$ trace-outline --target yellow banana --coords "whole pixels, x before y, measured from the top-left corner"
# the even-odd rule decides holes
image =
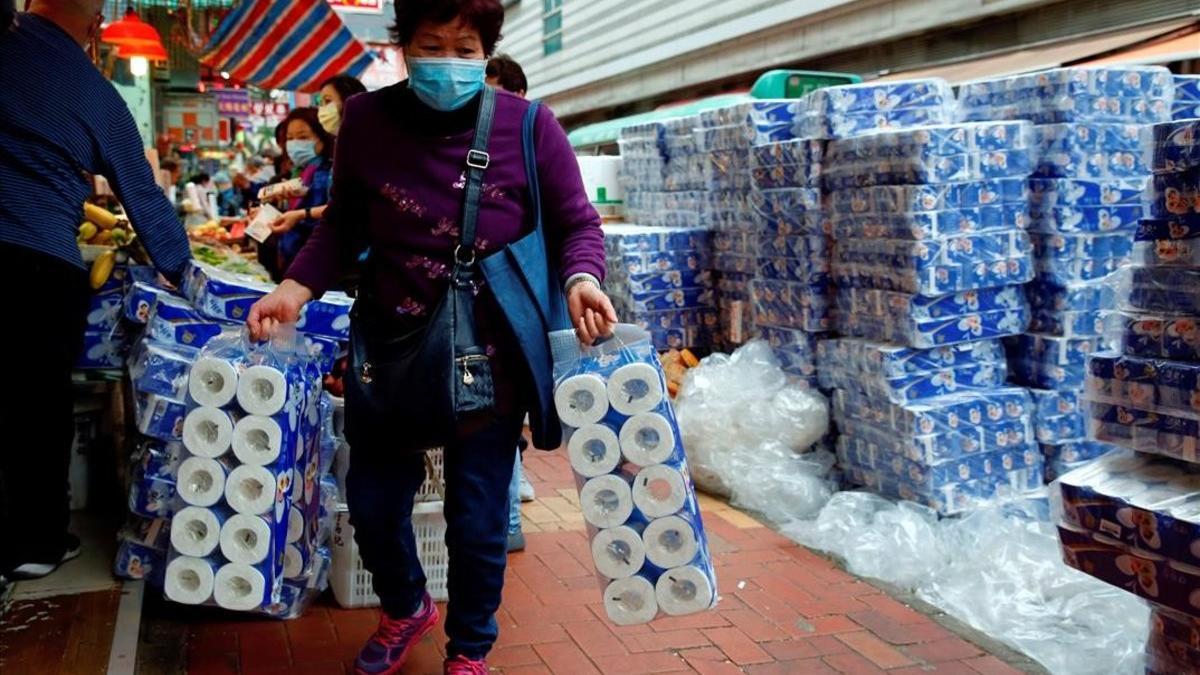
[[[107,282],[113,271],[116,259],[115,251],[105,251],[96,258],[92,265],[90,276],[90,283],[93,290],[99,289]]]
[[[84,203],[84,212],[86,219],[94,223],[101,229],[110,229],[116,226],[118,220],[116,216],[107,210],[103,208],[90,203]]]
[[[90,241],[98,232],[98,227],[93,223],[89,221],[85,221],[80,225],[78,235],[80,240],[85,243]]]

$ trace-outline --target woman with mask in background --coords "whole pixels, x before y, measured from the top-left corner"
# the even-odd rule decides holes
[[[368,91],[362,82],[352,76],[343,74],[335,76],[325,81],[320,87],[320,98],[321,104],[318,110],[320,122],[327,132],[336,137],[339,131],[346,101],[353,96]]]
[[[334,139],[319,122],[317,110],[311,107],[293,109],[283,122],[285,136],[284,155],[292,167],[291,177],[300,179],[306,190],[304,195],[290,199],[287,208],[271,226],[272,236],[259,247],[259,260],[269,272],[274,280],[279,281],[308,239],[320,218],[317,208],[322,209],[329,200]]]
[[[506,246],[527,241],[536,221],[521,132],[531,102],[484,85],[486,63],[499,38],[505,15],[501,0],[396,0],[394,36],[407,58],[408,81],[349,99],[337,143],[333,195],[324,218],[278,288],[253,306],[247,324],[257,340],[269,336],[277,325],[296,321],[304,304],[334,287],[365,249],[370,249],[351,323],[356,349],[366,353],[347,375],[347,436],[353,450],[347,481],[347,495],[356,541],[383,607],[378,629],[359,653],[355,671],[371,675],[398,673],[413,647],[438,623],[438,610],[427,591],[411,523],[414,495],[426,478],[422,453],[406,450],[403,439],[429,431],[398,426],[368,395],[350,396],[374,379],[371,353],[387,359],[390,347],[408,336],[435,333],[430,317],[442,317],[452,288],[456,301],[473,288],[473,347],[486,355],[492,388],[485,417],[429,445],[444,445],[446,542],[449,552],[446,674],[487,675],[486,658],[499,634],[495,614],[500,605],[506,562],[510,482],[525,413],[529,411],[534,446],[553,449],[561,443],[561,427],[553,408],[546,318],[524,326],[504,311],[529,300],[528,293],[499,277],[496,285],[476,274],[451,284],[454,270],[492,269],[506,260]],[[599,285],[606,267],[601,222],[584,189],[578,164],[563,128],[547,108],[538,107],[532,120],[532,168],[540,183],[544,245],[529,252],[529,270],[506,268],[511,274],[554,271],[551,281],[566,295],[566,313],[585,344],[610,333],[617,316]],[[400,388],[436,392],[473,385],[457,372]],[[468,192],[479,199],[474,238],[463,224]],[[492,114],[486,154],[472,150],[477,132],[482,146],[489,110]],[[531,355],[534,340],[545,346],[545,360]]]

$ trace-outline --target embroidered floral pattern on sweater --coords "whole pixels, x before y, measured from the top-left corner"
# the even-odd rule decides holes
[[[506,199],[507,195],[505,191],[497,185],[484,182],[482,185],[481,198],[496,200]],[[457,181],[452,184],[452,187],[457,190],[465,190],[466,182],[465,172],[463,172]]]
[[[427,306],[411,297],[405,297],[402,301],[400,305],[396,307],[397,314],[417,317],[424,316],[427,311]]]
[[[453,220],[449,218],[441,218],[438,222],[431,230],[432,236],[444,236],[457,239],[460,235],[460,229],[457,223]]]
[[[418,217],[424,217],[427,208],[415,198],[410,195],[407,189],[398,187],[392,184],[388,183],[382,189],[383,196],[393,203],[396,209],[401,213],[410,213]]]
[[[450,278],[451,273],[449,264],[421,255],[413,255],[404,265],[411,270],[424,270],[426,277],[431,280],[442,280]]]

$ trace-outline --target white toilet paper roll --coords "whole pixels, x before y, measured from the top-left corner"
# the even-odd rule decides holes
[[[257,564],[268,558],[272,550],[272,528],[266,519],[259,515],[235,514],[228,519],[221,528],[219,539],[222,555],[231,562],[252,565]]]
[[[213,596],[215,577],[213,564],[206,559],[182,556],[172,559],[165,570],[164,589],[166,597],[173,601],[190,605],[197,605],[205,603]]]
[[[214,458],[221,456],[230,448],[234,426],[233,421],[226,411],[213,407],[197,407],[188,413],[184,421],[182,439],[185,447],[194,454],[201,457]]]
[[[705,572],[696,566],[688,565],[667,570],[658,578],[655,594],[659,608],[670,615],[677,616],[700,612],[711,606],[714,593],[713,585]]]
[[[598,572],[602,575],[611,579],[620,579],[629,577],[637,573],[645,563],[646,553],[642,539],[635,530],[627,526],[621,526],[599,531],[591,544],[592,556]]]
[[[242,463],[251,465],[264,466],[271,464],[278,458],[282,450],[283,430],[275,419],[258,415],[249,415],[239,420],[234,427],[232,439],[232,448],[235,455]]]
[[[280,411],[286,402],[288,390],[285,374],[274,367],[258,365],[248,368],[242,373],[237,386],[237,399],[240,406],[248,413],[255,415],[270,416]]]
[[[177,492],[183,501],[191,506],[208,507],[218,504],[224,492],[226,480],[226,468],[216,460],[205,457],[190,457],[181,463],[177,473]]]
[[[643,413],[632,417],[621,427],[619,439],[621,450],[628,461],[642,467],[660,464],[668,460],[674,452],[675,438],[671,423],[663,416],[656,413]]]
[[[664,394],[658,370],[650,364],[638,362],[630,364],[617,369],[608,380],[608,398],[613,408],[623,415],[631,416],[649,412],[661,404]]]
[[[607,415],[609,405],[607,389],[604,379],[598,375],[591,373],[572,376],[559,385],[555,393],[555,404],[560,420],[568,426],[578,428],[597,423]]]
[[[289,511],[289,516],[286,542],[290,544],[300,541],[304,533],[305,527],[304,515],[300,508],[295,505],[291,505]]]
[[[214,581],[213,598],[220,607],[236,611],[250,611],[258,608],[263,604],[266,580],[261,571],[248,565],[239,563],[228,563],[220,568],[216,573]]]
[[[170,541],[174,549],[185,556],[203,558],[215,551],[220,541],[222,525],[216,513],[209,509],[195,506],[188,506],[176,513],[171,522]]]
[[[633,502],[642,513],[651,519],[660,518],[677,513],[684,505],[687,495],[684,480],[680,470],[662,464],[643,468],[634,479],[632,487]]]
[[[612,472],[621,462],[621,449],[617,434],[607,427],[596,423],[577,429],[572,435],[568,445],[568,455],[570,463],[576,473],[586,478],[591,478]]]
[[[295,579],[301,576],[304,571],[304,557],[299,547],[293,544],[286,545],[283,566],[283,574],[285,579]]]
[[[642,533],[646,556],[655,566],[666,569],[682,566],[692,562],[695,558],[700,546],[694,528],[690,522],[678,516],[669,516],[651,521]]]
[[[203,358],[196,361],[189,373],[188,390],[193,400],[201,406],[212,407],[222,407],[233,401],[238,389],[239,380],[236,368],[230,362],[216,358]]]
[[[242,465],[230,472],[225,487],[225,498],[230,507],[239,513],[254,515],[266,513],[272,509],[275,500],[276,484],[275,475],[263,467]]]
[[[640,575],[611,581],[604,593],[604,602],[607,615],[614,624],[622,626],[644,624],[654,619],[658,612],[658,608],[654,585]]]
[[[633,503],[630,486],[622,476],[610,474],[589,479],[580,490],[581,510],[586,521],[602,529],[624,525],[632,513]]]

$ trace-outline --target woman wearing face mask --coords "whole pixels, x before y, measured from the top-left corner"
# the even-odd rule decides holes
[[[320,218],[329,199],[334,139],[319,122],[317,110],[313,108],[297,108],[289,113],[283,124],[285,136],[284,152],[292,167],[292,178],[299,178],[307,190],[304,196],[291,199],[283,213],[271,226],[273,234],[259,249],[259,259],[276,281],[281,280],[285,271],[308,240]]]
[[[505,12],[499,0],[397,0],[394,33],[406,56],[410,80],[348,100],[338,140],[333,194],[325,216],[279,287],[252,308],[248,321],[252,335],[261,339],[281,323],[295,322],[304,303],[332,288],[365,249],[370,250],[350,330],[367,358],[356,358],[347,377],[347,434],[354,452],[346,487],[355,537],[383,608],[379,627],[360,653],[356,670],[371,675],[398,672],[412,647],[438,622],[438,612],[426,590],[411,527],[413,496],[425,477],[422,455],[404,451],[406,437],[434,447],[424,435],[434,424],[397,427],[367,395],[350,396],[354,388],[367,389],[389,363],[386,348],[434,331],[448,301],[473,294],[475,342],[490,367],[495,400],[486,423],[448,432],[444,444],[446,542],[450,553],[446,673],[487,674],[485,659],[499,633],[494,615],[500,604],[506,560],[509,486],[525,413],[529,411],[535,447],[558,448],[562,430],[553,410],[549,359],[531,355],[539,346],[548,349],[544,330],[557,322],[531,313],[528,326],[513,318],[510,309],[530,295],[490,271],[511,257],[536,224],[522,144],[522,127],[531,102],[484,86],[486,61],[499,38]],[[587,343],[610,333],[616,314],[599,285],[605,269],[601,220],[589,202],[567,136],[548,108],[536,108],[532,137],[545,243],[534,248],[517,274],[539,274],[549,268],[580,340]],[[432,394],[469,387],[475,379],[455,372],[395,390]],[[489,274],[451,283],[453,270],[481,268]],[[471,242],[469,196],[479,195],[475,237]],[[472,153],[468,165],[468,149],[485,145],[487,154]],[[491,127],[476,124],[493,110]],[[490,128],[489,141],[475,138]]]
[[[320,122],[327,132],[334,136],[338,134],[346,101],[353,96],[368,91],[362,82],[352,76],[343,74],[335,76],[327,80],[321,85],[320,92],[321,104],[318,111]]]

